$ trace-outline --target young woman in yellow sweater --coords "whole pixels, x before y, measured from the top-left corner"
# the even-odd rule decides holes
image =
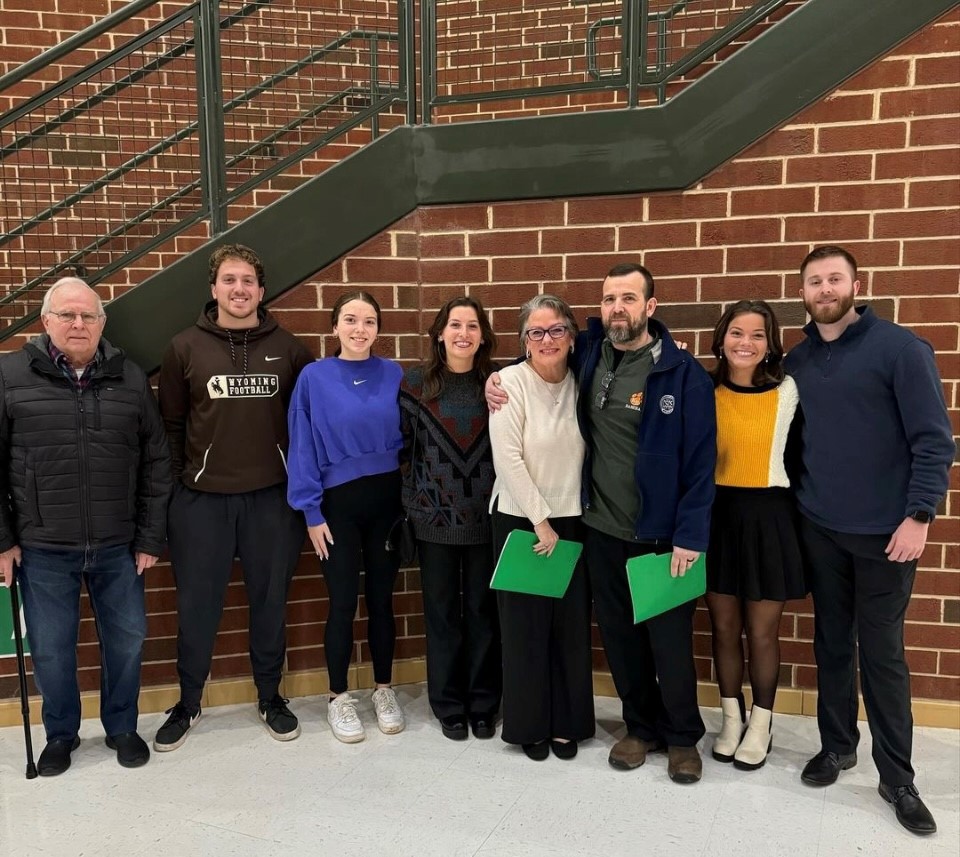
[[[715,328],[711,350],[718,360],[713,375],[716,386],[718,456],[716,474],[717,493],[712,515],[710,546],[707,553],[707,599],[713,630],[713,653],[721,697],[723,724],[712,751],[715,759],[749,770],[762,767],[772,745],[771,718],[780,669],[779,624],[785,601],[806,596],[796,524],[796,511],[784,463],[787,437],[799,400],[795,383],[782,369],[783,351],[777,320],[767,302],[743,300],[726,309]],[[742,635],[745,628],[749,652],[749,676],[754,698],[748,728],[744,732],[745,706],[741,690],[744,670]]]

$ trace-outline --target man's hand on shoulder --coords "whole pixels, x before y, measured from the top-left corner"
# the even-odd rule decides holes
[[[485,397],[490,413],[494,413],[501,409],[508,401],[509,398],[507,393],[503,391],[500,382],[500,374],[494,371],[488,378],[485,384],[484,393]]]
[[[904,520],[893,534],[885,549],[888,559],[893,562],[908,562],[919,558],[924,550],[928,534],[929,524],[919,522],[909,517]]]
[[[0,575],[2,578],[3,586],[7,588],[11,588],[14,578],[14,567],[20,565],[21,561],[21,549],[16,545],[1,553],[0,554]]]

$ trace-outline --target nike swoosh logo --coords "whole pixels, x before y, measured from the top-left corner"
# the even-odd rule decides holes
[[[355,386],[366,382],[366,379],[355,379],[354,378],[353,383]]]
[[[265,362],[271,362],[276,361],[282,359],[282,357],[278,356],[277,357],[265,356],[264,358]]]

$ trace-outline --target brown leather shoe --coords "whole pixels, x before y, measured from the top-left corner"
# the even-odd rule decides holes
[[[696,746],[689,747],[672,746],[668,747],[668,774],[673,781],[680,784],[692,784],[698,782],[702,775],[702,762]]]
[[[616,743],[611,749],[608,759],[609,764],[613,767],[622,770],[632,770],[645,764],[647,753],[664,749],[663,743],[658,741],[648,741],[635,736],[628,735]]]

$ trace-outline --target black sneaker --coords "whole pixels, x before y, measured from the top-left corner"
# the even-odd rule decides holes
[[[287,707],[288,700],[275,693],[274,698],[267,700],[260,700],[258,705],[259,715],[265,724],[268,732],[275,739],[279,741],[288,741],[296,739],[302,733],[297,717]]]
[[[147,763],[150,755],[148,746],[135,731],[110,736],[106,736],[105,742],[107,747],[116,751],[119,764],[124,767],[131,768],[139,767]]]
[[[165,712],[169,717],[158,731],[154,741],[154,749],[158,752],[167,752],[179,748],[184,742],[189,729],[197,722],[201,715],[201,709],[199,705],[195,711],[190,711],[179,701],[175,706]]]
[[[71,753],[80,746],[80,738],[76,735],[72,740],[66,739],[53,739],[47,743],[38,760],[37,767],[39,775],[45,777],[54,776],[64,773],[71,765]]]

